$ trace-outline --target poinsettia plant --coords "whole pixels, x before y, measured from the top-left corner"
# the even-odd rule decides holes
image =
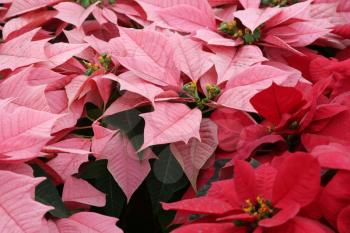
[[[350,233],[350,1],[346,0],[0,0],[0,233],[119,233],[123,232],[234,233],[329,233],[333,232]]]

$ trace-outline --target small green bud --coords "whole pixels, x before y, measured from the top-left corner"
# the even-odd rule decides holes
[[[183,86],[183,90],[193,97],[198,98],[199,98],[198,96],[197,87],[197,83],[194,81],[192,82],[187,83]]]
[[[297,121],[293,121],[289,126],[290,129],[294,130],[298,128],[299,127],[299,123]]]
[[[207,96],[208,100],[212,100],[213,99],[220,94],[221,90],[220,89],[217,85],[213,84],[207,84],[206,86]]]
[[[88,76],[92,75],[93,73],[99,69],[99,66],[96,64],[92,64],[89,62],[83,61],[83,62],[87,69],[86,70],[85,75]]]
[[[91,4],[90,0],[81,0],[80,3],[82,6],[86,8],[87,7]]]
[[[261,4],[269,6],[267,5],[270,5],[271,1],[272,0],[261,0]]]
[[[225,32],[223,31],[227,30],[228,27],[226,26],[228,26],[226,22],[222,22],[219,27],[219,30]]]

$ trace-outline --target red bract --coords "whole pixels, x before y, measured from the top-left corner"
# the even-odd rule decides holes
[[[187,226],[174,231],[175,232],[190,232],[200,228],[204,223],[210,226],[208,222],[212,222],[213,230],[215,227],[214,221],[221,222],[223,228],[231,221],[232,229],[236,228],[257,227],[256,231],[261,228],[268,232],[280,232],[289,231],[289,229],[297,228],[296,225],[305,226],[311,225],[320,232],[324,232],[322,226],[316,222],[302,217],[296,217],[301,208],[311,203],[318,192],[320,183],[320,167],[317,161],[308,154],[298,154],[284,155],[282,163],[276,168],[269,164],[263,164],[254,170],[249,163],[239,160],[235,162],[234,172],[235,176],[232,180],[227,180],[214,183],[208,192],[207,196],[167,204],[163,203],[163,208],[189,212],[199,214],[205,214],[206,217],[201,218]],[[208,203],[203,206],[202,202]]]
[[[347,171],[339,171],[330,182],[326,186],[322,193],[321,200],[321,205],[322,211],[325,217],[334,227],[338,228],[339,232],[344,233],[349,232],[348,224],[349,222],[349,212],[350,200],[349,195],[350,191],[349,186],[350,173]]]

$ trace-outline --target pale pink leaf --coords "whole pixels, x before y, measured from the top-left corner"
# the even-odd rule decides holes
[[[308,0],[306,1],[297,3],[287,7],[280,8],[281,10],[281,12],[273,17],[272,19],[267,22],[266,23],[266,27],[269,28],[273,27],[282,23],[297,16],[302,14],[304,11],[308,10],[309,5],[311,4],[312,0]]]
[[[149,104],[149,100],[139,94],[136,94],[132,92],[126,92],[125,94],[120,97],[110,105],[104,113],[103,116],[104,117],[135,108],[143,104]]]
[[[143,96],[149,100],[149,101],[154,102],[154,98],[158,95],[164,91],[160,88],[138,77],[134,74],[131,72],[125,72],[117,76],[110,74],[104,75],[103,78],[105,78],[116,81],[120,84],[120,89],[122,90],[126,90],[140,95]]]
[[[59,233],[117,233],[122,233],[124,232],[115,225],[118,219],[96,213],[90,212],[81,212],[73,215],[68,218],[62,219],[57,220],[56,224],[58,229]]]
[[[88,161],[88,155],[83,155],[67,153],[58,153],[58,155],[54,158],[50,160],[47,164],[48,165],[56,171],[64,181],[70,177],[72,175],[78,173],[79,168],[81,164]]]
[[[217,126],[211,120],[207,119],[203,119],[200,128],[200,133],[201,141],[195,138],[190,139],[188,143],[180,142],[172,143],[169,148],[183,169],[191,184],[196,191],[197,185],[196,187],[197,179],[200,170],[215,151],[218,144],[217,133]]]
[[[65,86],[66,91],[68,100],[68,105],[70,106],[75,100],[79,100],[91,90],[91,82],[90,82],[92,77],[91,76],[89,77],[85,75],[79,75],[74,77],[73,77],[71,81]]]
[[[242,24],[248,28],[252,31],[253,31],[267,21],[280,12],[280,8],[271,8],[269,7],[264,9],[254,8],[249,8],[245,10],[236,11],[234,14],[235,17],[239,19],[242,23]]]
[[[198,80],[204,73],[208,71],[213,64],[210,59],[210,53],[203,51],[201,43],[196,42],[190,39],[188,39],[178,36],[176,36],[173,41],[175,46],[175,55],[176,59],[175,61],[182,72],[189,76],[194,81]]]
[[[241,4],[245,9],[249,8],[253,8],[258,9],[260,5],[260,2],[262,1],[258,0],[239,0],[239,1]]]
[[[237,49],[234,48],[231,50],[220,48],[214,48],[215,56],[212,56],[212,59],[215,65],[216,70],[218,74],[218,84],[222,83],[222,82],[230,80],[233,76],[237,74],[246,68],[253,65],[267,60],[263,55],[261,50],[257,46],[251,45],[247,45]]]
[[[62,0],[12,0],[12,4],[8,11],[6,15],[7,18],[12,17],[16,15],[21,14],[28,12],[47,6],[51,5],[60,1]]]
[[[284,71],[277,68],[271,66],[261,65],[256,65],[246,69],[242,72],[236,75],[230,79],[226,86],[226,89],[220,97],[219,96],[218,102],[219,104],[232,108],[246,111],[255,112],[255,110],[252,106],[249,101],[252,97],[260,91],[269,87],[273,82],[279,85],[286,86],[294,86],[300,81],[305,80],[300,76],[296,76],[296,74],[292,72],[288,71]]]
[[[95,50],[100,54],[105,53],[110,53],[110,47],[108,43],[95,37],[94,35],[92,35],[84,37],[84,41],[85,41]]]
[[[166,102],[162,103],[156,103],[154,112],[141,114],[139,115],[144,118],[145,122],[144,139],[144,143],[140,150],[144,149],[152,145],[162,144],[183,141],[186,143],[192,138],[200,139],[199,130],[202,117],[201,111],[195,108],[191,110],[190,108],[183,104],[175,103],[168,103]]]
[[[12,19],[5,24],[2,31],[4,40],[6,40],[7,39],[10,34],[12,39],[14,34],[17,35],[23,34],[24,32],[29,31],[43,24],[44,24],[56,15],[58,13],[55,11],[40,11],[36,12],[32,12],[24,15],[17,18]]]
[[[5,43],[0,45],[0,71],[5,69],[9,69],[13,70],[19,67],[25,66],[39,62],[47,60],[44,49],[45,43],[46,45],[47,40],[31,41],[34,36],[40,29],[35,29],[31,31],[23,34]]]
[[[117,25],[118,23],[118,19],[116,13],[108,8],[103,8],[102,11],[102,15],[110,22]]]
[[[216,30],[215,20],[212,15],[208,15],[204,12],[196,8],[189,5],[177,5],[172,7],[171,7],[160,10],[158,13],[163,20],[172,28],[179,31],[186,32],[190,33],[202,28],[207,28],[212,30]]]
[[[93,141],[92,152],[96,154],[99,159],[107,159],[108,163],[107,167],[110,172],[127,197],[129,201],[132,195],[141,184],[148,174],[151,169],[147,159],[143,160],[139,159],[135,149],[131,142],[127,137],[127,136],[117,131],[113,131],[94,124],[93,127],[95,134]]]
[[[64,63],[74,56],[80,53],[88,47],[88,44],[74,44],[66,43],[58,42],[60,43],[49,44],[45,47],[45,51],[48,58],[48,61],[43,64],[49,68],[53,68],[60,65]]]
[[[175,65],[174,60],[174,50],[168,38],[167,38],[161,33],[154,31],[145,30],[125,29],[120,28],[121,37],[120,38],[121,42],[125,49],[125,55],[117,57],[118,61],[124,66],[135,73],[138,76],[152,83],[163,86],[171,85],[174,86],[178,86],[180,76],[180,72]]]
[[[147,19],[150,20],[155,21],[159,21],[160,19],[158,13],[158,11],[164,8],[167,8],[179,5],[186,5],[191,6],[198,9],[199,10],[206,13],[208,15],[210,15],[212,11],[210,6],[207,1],[199,0],[166,0],[168,1],[160,0],[137,0],[135,1],[141,5],[141,6],[145,11],[147,15]]]
[[[4,170],[19,174],[31,177],[35,177],[33,175],[33,170],[31,166],[25,163],[11,164],[13,163],[1,163],[0,166],[0,170]]]
[[[283,40],[280,38],[276,36],[272,35],[268,35],[268,36],[264,38],[264,41],[268,43],[269,44],[264,44],[265,46],[269,46],[273,47],[280,48],[284,49],[293,53],[300,56],[304,56],[305,55],[296,49],[292,47]]]
[[[76,202],[90,205],[94,206],[101,207],[105,206],[106,202],[106,195],[100,191],[95,188],[85,180],[76,178],[72,176],[68,178],[64,184],[64,187],[62,196],[62,200],[65,202]]]
[[[54,6],[54,7],[58,12],[58,14],[54,17],[63,21],[74,25],[75,26],[79,28],[91,13],[99,2],[95,2],[97,3],[91,5],[86,9],[84,8],[80,5],[76,3],[72,2],[63,2]]]
[[[42,220],[47,211],[54,209],[37,202],[33,198],[36,185],[43,181],[43,178],[33,178],[28,176],[22,175],[7,171],[0,171],[0,184],[1,188],[0,193],[0,228],[2,232],[31,233],[38,233],[42,227]]]
[[[240,45],[243,43],[242,40],[236,40],[228,39],[223,37],[217,33],[212,31],[203,29],[198,29],[200,30],[197,30],[195,36],[194,34],[194,38],[196,38],[206,42],[208,45],[212,45],[225,46],[232,47]]]
[[[50,106],[46,97],[45,93],[48,83],[58,80],[64,76],[45,68],[40,68],[28,67],[9,77],[2,82],[0,86],[0,98],[4,99],[13,97],[14,98],[12,102],[18,105],[24,106],[41,111],[52,112]],[[60,99],[62,100],[55,102],[56,105],[64,99]]]
[[[24,107],[19,107],[16,105],[9,103],[5,100],[0,100],[0,154],[2,160],[13,161],[29,160],[39,155],[40,151],[51,138],[51,130],[58,116],[47,112],[38,111]]]
[[[86,155],[90,153],[90,149],[91,143],[90,139],[82,138],[68,138],[55,143],[49,145],[42,149],[47,152],[64,153],[72,153]]]

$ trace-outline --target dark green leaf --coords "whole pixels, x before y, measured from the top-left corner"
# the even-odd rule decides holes
[[[175,183],[180,180],[183,175],[183,171],[181,167],[171,152],[169,148],[169,146],[167,146],[159,155],[159,159],[155,160],[153,167],[153,172],[156,178],[163,183],[170,184]]]
[[[79,170],[79,178],[88,179],[92,179],[108,176],[107,163],[109,161],[105,160],[96,160],[98,161],[94,161],[82,164]]]
[[[92,207],[92,210],[97,212],[103,214],[110,216],[119,217],[123,210],[124,206],[126,202],[126,198],[123,192],[115,181],[113,177],[109,172],[107,168],[108,160],[98,160],[96,161],[90,161],[89,163],[81,165],[80,171],[78,176],[86,180],[90,183],[96,188],[102,192],[106,193],[106,205],[100,208],[98,207]]]
[[[109,116],[103,119],[103,122],[108,125],[111,126],[116,129],[121,129],[125,133],[129,134],[128,133],[132,132],[135,128],[142,120],[142,119],[139,115],[141,112],[136,109],[126,111],[122,112]]]
[[[85,106],[87,114],[87,115],[89,118],[90,119],[95,120],[99,118],[102,114],[102,111],[95,105],[91,103],[87,103]]]
[[[70,216],[71,215],[69,210],[65,207],[56,187],[53,183],[49,178],[43,169],[42,169],[37,165],[33,164],[32,167],[34,171],[34,176],[37,177],[46,177],[47,179],[39,184],[36,188],[35,191],[35,200],[42,203],[46,205],[52,206],[56,209],[50,211],[49,213],[54,216],[60,218],[65,218]]]

